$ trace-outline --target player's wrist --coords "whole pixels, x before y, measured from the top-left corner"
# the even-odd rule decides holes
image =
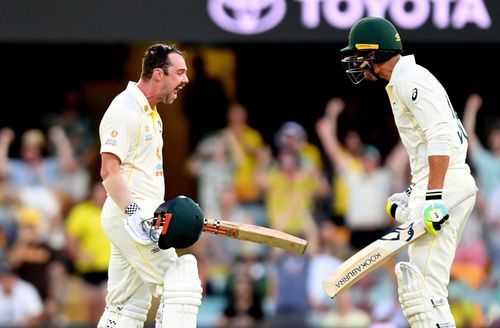
[[[131,200],[127,205],[124,210],[124,213],[130,216],[135,214],[141,210],[139,206],[135,200]]]
[[[151,245],[157,241],[157,237],[155,240],[155,231],[151,230],[152,224],[152,217],[148,218],[143,212],[135,200],[131,200],[127,205],[124,211],[127,216],[123,221],[126,230],[134,241],[142,245]]]
[[[437,188],[435,189],[428,189],[426,192],[425,198],[426,202],[429,201],[438,201],[442,200],[442,196],[443,192],[442,187],[441,189],[437,189]]]
[[[445,216],[447,213],[447,209],[443,201],[443,190],[441,189],[429,189],[426,191],[425,198],[424,213],[428,213],[430,211],[434,209],[439,209]]]

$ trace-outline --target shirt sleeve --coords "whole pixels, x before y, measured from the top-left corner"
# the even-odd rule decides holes
[[[107,111],[103,117],[100,124],[99,130],[101,146],[100,151],[101,153],[106,152],[114,154],[119,157],[122,162],[123,162],[131,145],[137,137],[137,123],[141,119],[135,115],[129,115],[133,112],[126,112],[115,107]]]
[[[451,151],[451,143],[453,110],[447,95],[445,91],[438,81],[431,75],[421,74],[411,78],[401,79],[401,83],[399,89],[403,104],[408,108],[414,117],[424,140],[427,144],[427,156],[440,155],[449,156]]]

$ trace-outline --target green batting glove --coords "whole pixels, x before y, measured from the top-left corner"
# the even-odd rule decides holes
[[[440,230],[442,225],[448,220],[449,216],[447,208],[442,199],[442,189],[433,189],[431,190],[427,190],[423,213],[425,227],[427,231],[434,235]]]

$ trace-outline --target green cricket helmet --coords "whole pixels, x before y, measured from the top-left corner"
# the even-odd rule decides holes
[[[390,59],[395,55],[403,52],[400,35],[394,25],[386,19],[379,17],[369,16],[361,19],[352,26],[349,35],[349,45],[341,49],[341,53],[347,53],[350,55],[342,59],[342,62],[345,66],[347,75],[354,84],[360,83],[364,78],[363,70],[372,69],[373,63],[382,63]],[[364,62],[366,64],[361,67]]]
[[[198,204],[194,202],[191,198],[184,196],[177,196],[177,197],[166,201],[157,208],[154,213],[154,224],[153,229],[156,229],[158,233],[158,245],[160,249],[167,249],[172,247],[177,248],[186,248],[194,244],[200,237],[204,223],[204,216],[201,209]]]

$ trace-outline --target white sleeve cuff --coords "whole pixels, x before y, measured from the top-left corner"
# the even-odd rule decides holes
[[[451,152],[450,140],[448,139],[433,139],[428,142],[427,153],[428,156],[439,155],[446,156],[450,156]]]

